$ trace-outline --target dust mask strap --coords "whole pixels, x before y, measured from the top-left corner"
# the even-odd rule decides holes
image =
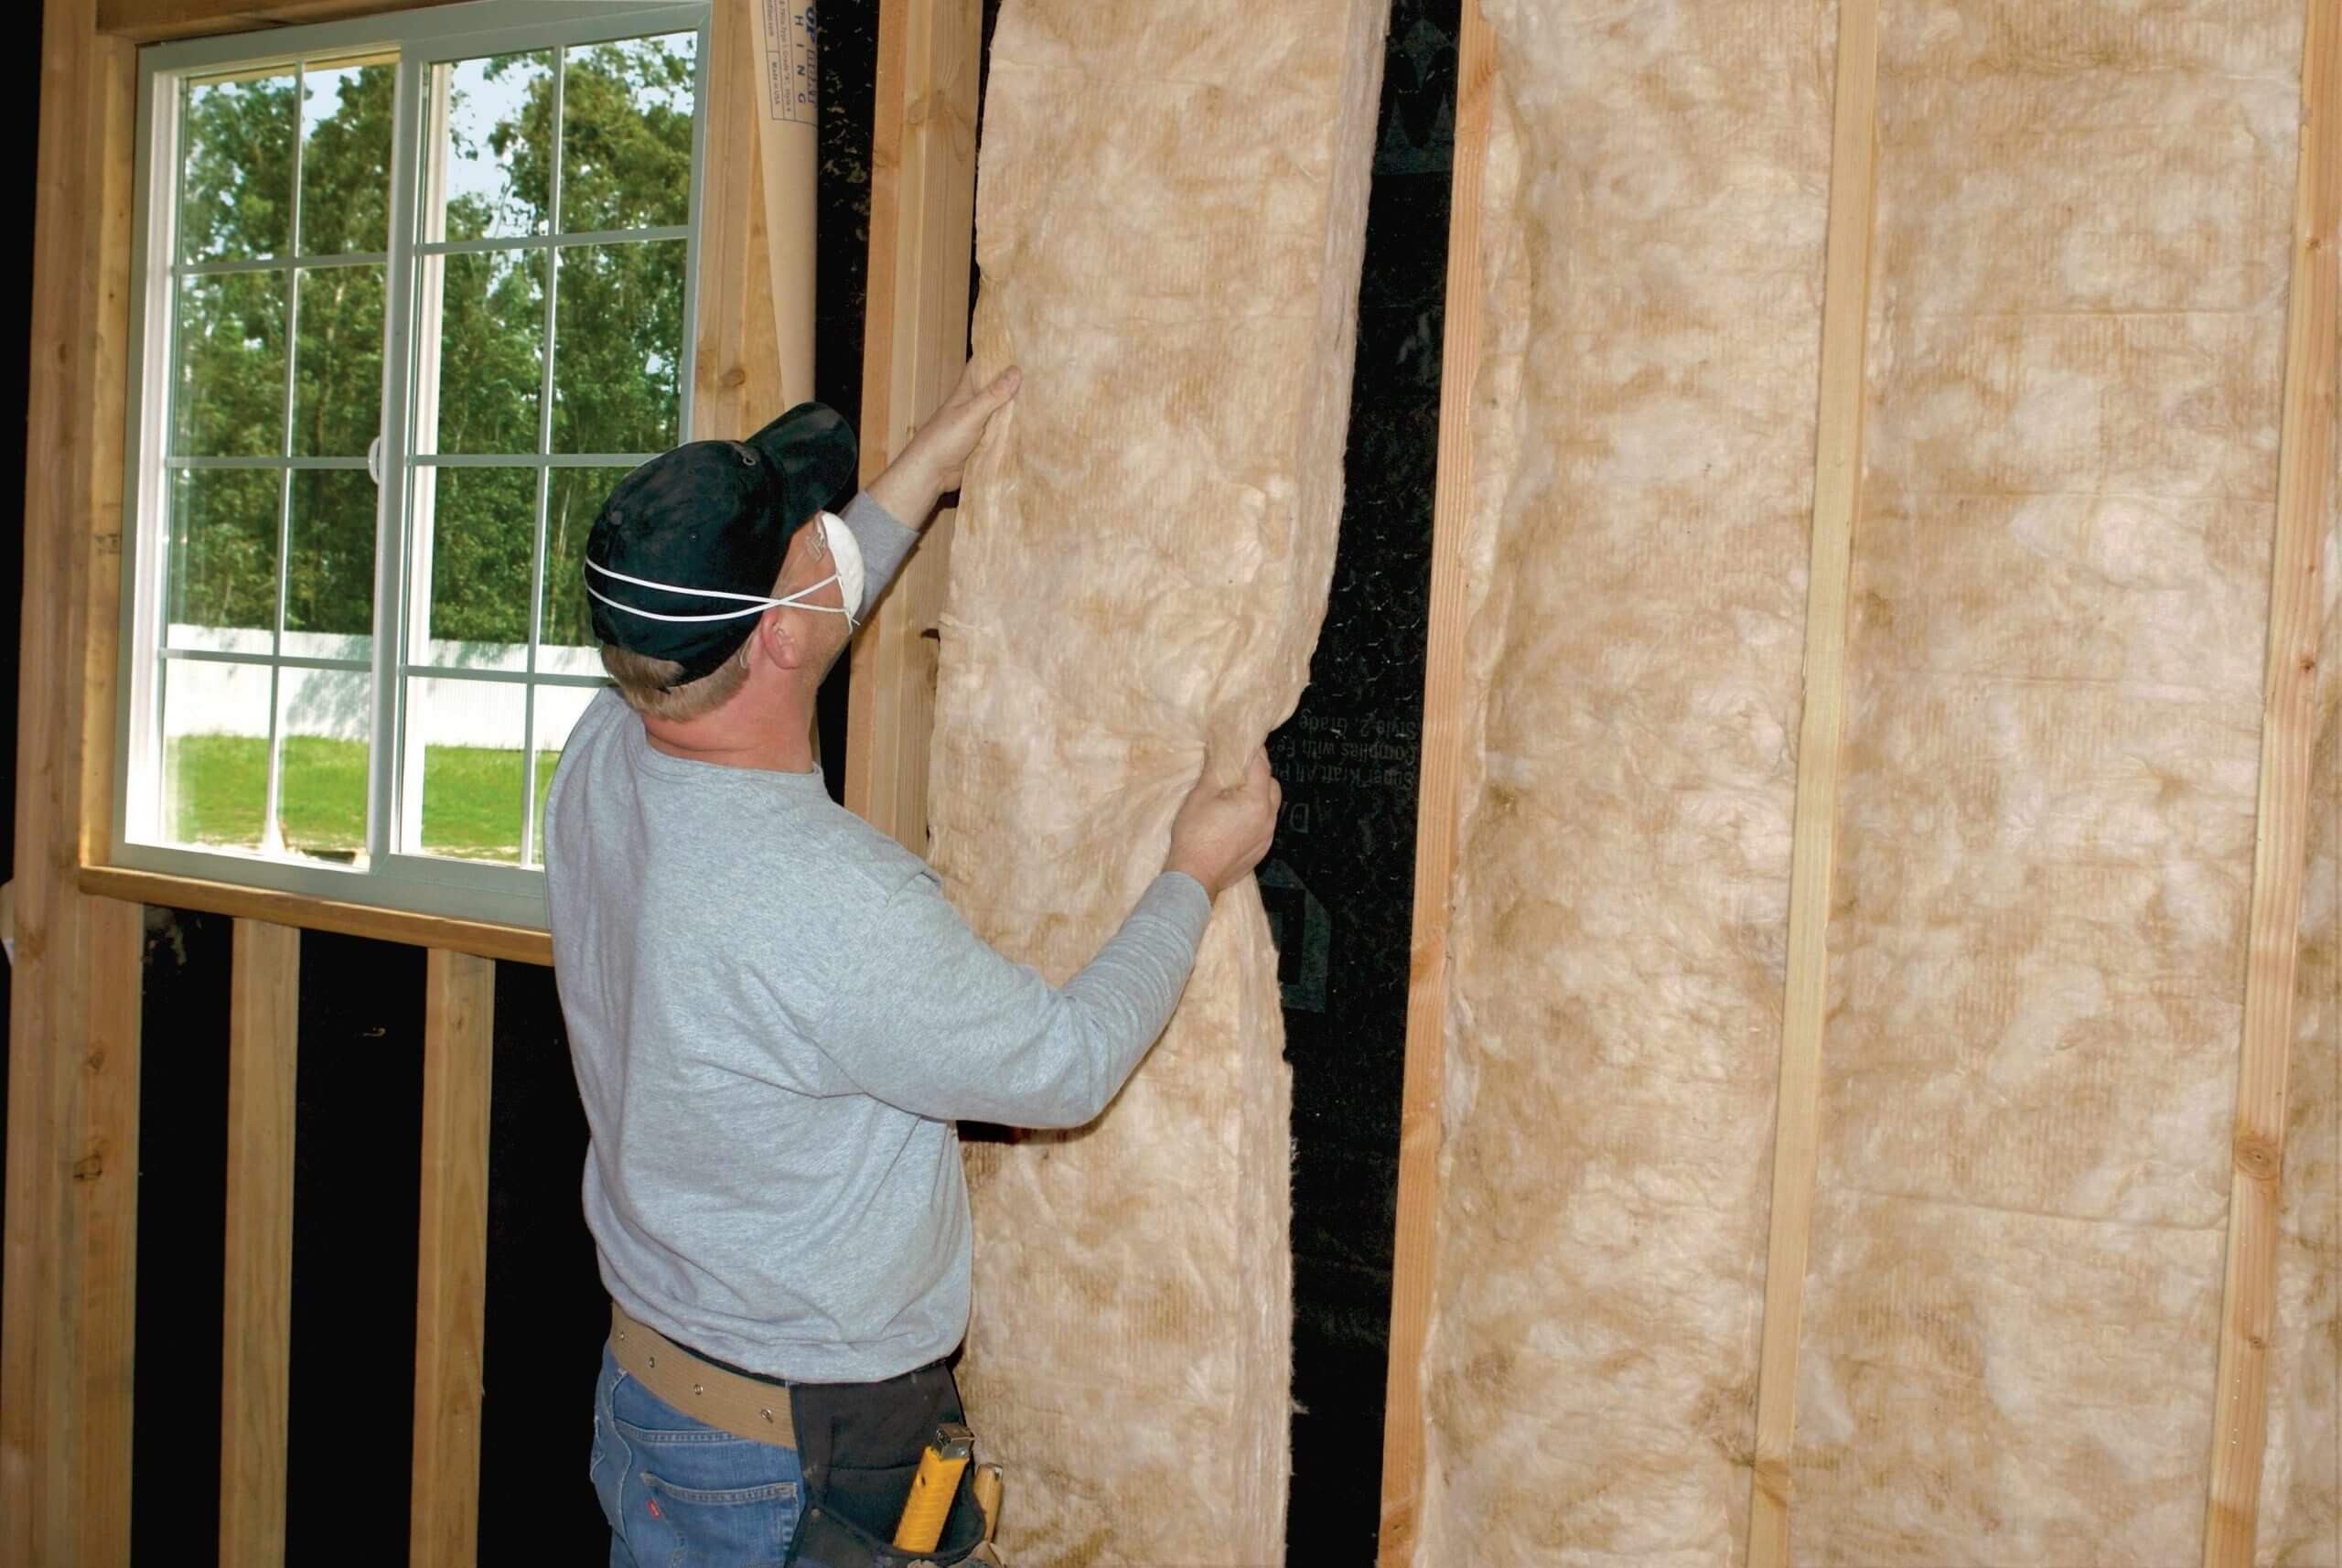
[[[768,608],[790,607],[844,615],[850,630],[857,629],[866,572],[858,542],[841,519],[824,511],[816,518],[819,535],[833,566],[831,575],[787,596],[774,597],[664,583],[620,573],[589,559],[585,564],[589,571],[615,582],[681,596],[732,602],[739,607],[688,615],[655,612],[624,603],[596,588],[590,580],[586,585],[589,596],[616,610],[642,618],[670,623],[704,623],[760,615]],[[811,596],[833,582],[840,586],[841,607],[811,603]]]

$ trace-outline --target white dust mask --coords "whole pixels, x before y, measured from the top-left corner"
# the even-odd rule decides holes
[[[833,579],[838,583],[850,628],[856,626],[864,607],[866,584],[865,561],[856,537],[840,517],[825,511],[816,519],[833,562]]]

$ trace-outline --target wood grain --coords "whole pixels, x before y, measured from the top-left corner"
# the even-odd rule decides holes
[[[2313,709],[2323,615],[2321,553],[2332,516],[2336,374],[2337,215],[2342,213],[2342,104],[2336,102],[2342,51],[2337,0],[2309,0],[2302,86],[2303,128],[2296,187],[2253,878],[2223,1303],[2203,1562],[2209,1568],[2249,1568],[2253,1562],[2267,1412],[2268,1349],[2275,1334],[2275,1272],[2301,910],[2311,804],[2311,754],[2316,729]]]
[[[766,210],[761,196],[761,149],[757,130],[757,33],[749,0],[720,0],[713,13],[704,134],[696,300],[698,313],[691,439],[736,439],[753,433],[785,408],[775,305],[769,283]]]
[[[111,725],[110,706],[93,709],[85,679],[91,606],[111,585],[93,583],[92,559],[118,553],[121,431],[135,56],[129,45],[97,32],[92,0],[48,0],[42,14],[24,520],[25,596],[18,663],[19,715],[5,1231],[5,1286],[0,1300],[0,1562],[67,1565],[124,1561],[122,1532],[103,1516],[127,1511],[127,1471],[114,1461],[128,1435],[128,1257],[134,1244],[135,1046],[122,1031],[124,923],[97,910],[76,886],[92,766],[90,735]]]
[[[1877,0],[1842,0],[1840,5],[1804,671],[1791,865],[1789,941],[1748,1545],[1750,1568],[1779,1568],[1789,1561],[1791,1474],[1801,1320],[1818,1151],[1821,1055],[1826,1011],[1829,910],[1834,864],[1853,534],[1861,507],[1869,274],[1875,208]]]
[[[126,1565],[130,1558],[129,1478],[131,1475],[135,1352],[138,1167],[145,907],[96,898],[88,902],[91,969],[87,1049],[81,1059],[85,1114],[80,1147],[72,1166],[72,1191],[86,1250],[79,1306],[82,1344],[81,1458],[90,1500],[81,1515],[81,1563]]]
[[[908,439],[914,426],[954,385],[966,358],[973,245],[977,90],[981,65],[982,7],[976,0],[881,0],[872,162],[872,207],[861,430],[863,482],[874,479]],[[927,851],[927,779],[938,656],[935,634],[948,578],[952,513],[942,512],[854,645],[849,693],[844,791],[846,806],[919,854]]]
[[[530,929],[355,904],[274,890],[116,867],[92,865],[81,868],[76,880],[84,893],[181,908],[187,908],[406,944],[462,951],[487,958],[549,966],[552,962],[549,933]]]
[[[136,43],[243,32],[415,9],[446,0],[101,0],[95,8],[98,30]]]
[[[487,1224],[495,966],[491,960],[435,949],[428,954],[424,1006],[423,1132],[409,1556],[413,1568],[468,1568],[477,1559],[485,1316]]]
[[[288,1419],[299,929],[254,919],[235,920],[230,1006],[220,1532],[220,1562],[245,1568],[281,1568],[285,1561]]]
[[[1480,361],[1482,190],[1496,71],[1492,38],[1477,0],[1466,0],[1460,18],[1457,103],[1442,362],[1443,368],[1417,826],[1379,1546],[1383,1568],[1412,1563],[1421,1518],[1425,1437],[1422,1368],[1433,1289],[1434,1225],[1438,1204],[1448,965],[1459,771],[1462,762],[1468,592],[1463,554],[1473,510],[1472,401]]]

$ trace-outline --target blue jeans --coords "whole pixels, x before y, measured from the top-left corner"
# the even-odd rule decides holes
[[[612,1532],[610,1568],[779,1568],[787,1556],[800,1515],[802,1481],[797,1450],[747,1440],[697,1422],[651,1394],[618,1367],[606,1346],[596,1398],[591,1477]]]

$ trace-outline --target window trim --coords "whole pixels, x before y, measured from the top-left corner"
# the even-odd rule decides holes
[[[536,636],[543,628],[543,527],[532,543],[529,657],[523,672],[475,672],[475,679],[523,682],[522,865],[388,853],[401,789],[420,794],[421,779],[403,779],[406,682],[437,671],[412,669],[414,474],[419,467],[526,467],[540,472],[538,513],[557,468],[638,462],[638,454],[415,455],[413,330],[422,253],[414,232],[423,185],[418,152],[428,66],[443,61],[682,31],[697,33],[693,166],[685,225],[623,232],[628,241],[682,238],[686,246],[677,435],[688,439],[693,416],[708,146],[713,7],[707,0],[479,0],[359,19],[150,46],[139,51],[134,149],[144,163],[134,182],[128,392],[110,865],[413,913],[543,929],[547,922],[543,870],[524,863],[535,832],[534,685],[596,686],[599,681],[534,671]],[[387,252],[361,259],[385,267],[381,481],[377,497],[367,866],[361,869],[216,847],[166,844],[131,838],[134,802],[147,822],[160,800],[165,568],[169,530],[167,465],[179,144],[174,93],[181,78],[229,67],[274,68],[392,49],[401,56],[393,99]],[[274,727],[278,671],[314,664],[282,650],[285,502],[280,500],[277,626],[268,665]],[[368,459],[279,456],[214,460],[186,467],[363,469]],[[433,252],[575,246],[595,236],[550,233],[494,242],[466,242]],[[273,270],[361,257],[300,257],[293,253],[206,270]],[[554,372],[557,284],[549,279],[543,375]],[[287,320],[286,378],[295,373],[297,349]],[[553,410],[541,400],[541,447]]]

